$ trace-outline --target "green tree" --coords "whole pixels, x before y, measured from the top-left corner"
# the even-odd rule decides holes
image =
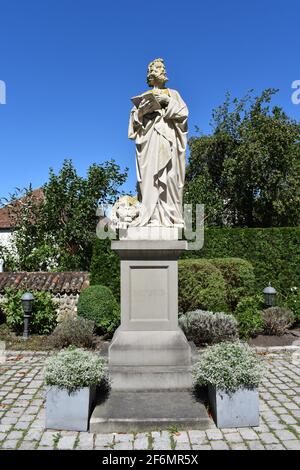
[[[94,164],[88,168],[86,178],[79,176],[71,161],[66,159],[57,175],[50,168],[49,180],[43,187],[42,197],[37,198],[31,187],[25,190],[20,203],[20,192],[12,196],[10,203],[10,213],[15,227],[14,242],[17,254],[17,267],[21,270],[88,270],[89,268],[96,231],[97,219],[96,211],[99,204],[113,203],[120,193],[119,188],[125,181],[127,177],[127,169],[122,172],[119,166],[113,160],[100,165]]]
[[[254,97],[251,91],[243,100],[233,99],[228,94],[224,103],[213,112],[212,126],[213,130],[212,135],[202,135],[190,139],[190,155],[187,173],[186,195],[184,199],[194,203],[204,203],[208,225],[223,225],[255,227],[284,226],[294,226],[300,223],[300,124],[287,116],[281,108],[270,105],[273,96],[278,90],[267,89],[259,96]]]

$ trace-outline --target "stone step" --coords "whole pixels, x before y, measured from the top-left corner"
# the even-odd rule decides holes
[[[195,396],[191,390],[163,391],[134,391],[126,392],[113,390],[103,402],[96,405],[90,420],[90,432],[97,433],[128,432],[137,432],[156,431],[166,429],[170,427],[180,430],[197,429],[207,429],[213,427],[213,421],[209,417],[206,409],[203,403],[203,397]]]

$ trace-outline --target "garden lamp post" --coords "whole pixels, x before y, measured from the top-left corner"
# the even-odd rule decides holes
[[[263,291],[264,297],[264,301],[265,305],[267,308],[272,307],[276,305],[276,296],[277,292],[275,288],[272,287],[270,281],[269,284]]]
[[[29,335],[29,326],[30,318],[32,313],[34,297],[32,294],[27,292],[23,295],[21,299],[22,301],[22,305],[24,313],[24,324],[23,339],[28,339]]]

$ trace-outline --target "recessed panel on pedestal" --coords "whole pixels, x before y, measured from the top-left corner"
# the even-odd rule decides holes
[[[152,266],[147,267],[131,266],[129,269],[130,282],[129,317],[129,321],[142,320],[168,320],[169,318],[168,271],[168,266]]]

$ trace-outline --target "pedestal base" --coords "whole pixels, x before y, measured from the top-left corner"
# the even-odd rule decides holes
[[[191,349],[183,332],[179,329],[175,331],[123,331],[119,329],[116,332],[109,349],[109,368],[112,387],[115,390],[138,390],[187,389],[192,388],[191,367]]]
[[[97,405],[91,417],[90,424],[90,432],[105,433],[120,432],[138,432],[157,431],[168,428],[172,426],[180,430],[199,429],[207,429],[215,426],[214,425],[207,412],[202,399],[196,397],[189,391],[124,392],[112,391],[105,402]]]
[[[185,336],[178,326],[178,259],[182,251],[186,249],[186,242],[178,240],[130,240],[112,241],[112,249],[117,251],[121,259],[121,325],[115,334],[109,349],[109,370],[113,390],[174,390],[187,389],[192,386],[191,369],[191,349]],[[168,229],[174,233],[178,231],[172,229]]]

